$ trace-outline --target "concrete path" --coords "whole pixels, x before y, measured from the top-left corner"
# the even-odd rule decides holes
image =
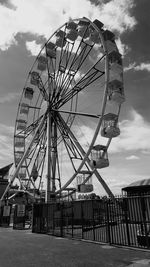
[[[150,251],[135,250],[115,247],[107,245],[97,244],[74,240],[64,239],[46,235],[31,233],[31,230],[14,230],[11,228],[0,228],[0,267],[111,267],[150,267]]]

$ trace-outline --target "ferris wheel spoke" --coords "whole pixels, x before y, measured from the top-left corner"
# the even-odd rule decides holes
[[[28,189],[30,186],[30,184],[31,182],[35,189],[40,187],[41,179],[40,177],[42,176],[43,170],[42,166],[44,162],[46,153],[46,135],[44,130],[43,133],[43,134],[38,135],[38,140],[36,136],[35,135],[35,140],[32,146],[31,147],[27,157],[26,158],[25,163],[26,161],[26,174],[28,177],[27,183],[26,186]],[[37,184],[39,185],[35,185],[35,183]],[[37,182],[38,179],[38,184]]]
[[[99,182],[101,183],[108,194],[110,196],[113,198],[115,197],[105,182],[100,175],[96,169],[92,167],[92,171],[89,170],[89,168],[88,167],[89,174],[90,175],[86,178],[84,182],[85,184],[94,172]],[[86,154],[82,147],[74,135],[69,128],[68,129],[66,124],[67,132],[68,130],[68,135],[70,135],[70,139],[71,137],[74,141],[76,145],[75,146],[78,150],[81,155],[81,159],[83,159]],[[59,193],[67,188],[76,177],[78,173],[86,172],[85,171],[84,169],[82,172],[81,168],[85,165],[81,164],[78,169],[75,173],[60,190],[57,191],[57,193]],[[90,164],[90,160],[87,156],[85,163],[86,167],[89,165],[91,168]],[[61,120],[64,125],[65,123],[61,116]]]
[[[59,118],[61,126],[62,127],[60,127],[63,138],[63,141],[65,145],[68,155],[72,164],[72,166],[75,172],[73,176],[70,179],[57,193],[59,193],[68,187],[71,183],[76,177],[78,173],[80,173],[85,172],[89,174],[87,180],[91,177],[92,173],[86,161],[80,169],[79,166],[83,161],[83,159],[86,153],[84,152],[83,147],[81,150],[81,145],[80,147],[79,143],[71,131],[71,129],[66,125],[64,120],[63,119],[59,113]],[[78,159],[78,166],[75,165],[74,161],[76,162]],[[81,170],[82,167],[82,172]]]
[[[69,42],[67,39],[65,47],[62,49],[61,49],[59,61],[58,66],[56,80],[56,82],[59,87],[61,85],[62,87],[62,83],[60,83],[60,80],[62,80],[59,76],[63,76],[63,80],[62,82],[64,82],[68,76],[67,72],[69,71],[70,66],[70,62],[72,61],[74,45],[75,45],[75,41],[73,42]],[[59,81],[58,83],[57,81],[58,79]]]
[[[63,49],[61,49],[61,55],[59,60],[58,69],[56,69],[57,74],[56,75],[55,77],[56,83],[60,88],[61,86],[61,95],[64,94],[67,89],[71,84],[75,76],[79,69],[83,64],[85,60],[88,56],[92,48],[92,46],[90,46],[82,40],[81,41],[75,51],[74,52],[75,39],[73,43],[68,42],[70,41],[65,42],[67,43]],[[71,45],[71,49],[70,47]]]
[[[87,53],[86,49],[86,45],[84,48],[84,50],[83,48],[78,56],[76,51],[76,53],[72,63],[71,64],[69,69],[67,73],[66,72],[66,77],[64,78],[62,83],[61,86],[61,92],[62,90],[61,95],[63,96],[67,93],[68,89],[70,92],[70,85],[72,89],[73,87],[74,89],[74,84],[76,84],[76,82],[75,78],[78,71],[82,65],[89,54],[91,50],[91,48]],[[78,61],[78,66],[77,64]]]
[[[76,115],[77,117],[77,115],[81,116],[85,117],[83,116],[88,117],[95,118],[99,118],[101,115],[86,113],[73,111],[69,110],[71,111],[62,110],[59,110],[60,113],[65,113],[71,115]],[[56,109],[52,110],[58,112],[58,110],[54,110]]]
[[[59,128],[62,136],[62,140],[64,144],[67,154],[72,166],[72,170],[76,173],[76,175],[78,174],[77,169],[77,165],[78,165],[82,162],[83,158],[76,144],[69,134],[69,133],[66,129],[64,125],[64,122],[61,121],[60,124],[62,125]],[[88,173],[89,176],[85,182],[88,181],[91,176],[91,171],[90,171],[88,166],[85,162],[84,169],[83,173]],[[64,185],[62,190],[61,191],[61,186],[59,193],[63,190],[66,190],[68,185],[71,183],[71,181],[65,188]],[[75,187],[73,191],[76,191]],[[76,163],[78,162],[78,164]]]
[[[104,76],[105,72],[104,70],[98,69],[100,68],[99,64],[104,57],[104,55],[103,55],[88,71],[83,75],[82,76],[79,81],[78,81],[70,88],[66,88],[64,92],[63,93],[62,97],[56,103],[60,107],[62,106],[75,96],[81,91],[90,85],[92,85],[96,80],[101,79],[102,76]],[[55,101],[54,100],[54,104],[55,106]]]
[[[25,138],[32,134],[33,132],[34,134],[34,130],[35,131],[37,127],[40,123],[42,119],[45,114],[42,114],[39,118],[29,125],[28,125],[24,131]],[[20,133],[22,133],[21,131]]]
[[[63,82],[62,80],[61,87],[64,88],[68,87],[71,83],[75,75],[80,67],[81,66],[88,55],[88,53],[85,53],[86,51],[87,46],[85,44],[84,48],[81,49],[81,43],[80,43],[78,48],[73,54],[75,55],[73,56],[71,52],[70,55],[67,59],[67,64],[65,67],[64,64],[60,64],[60,71],[64,73]],[[80,48],[81,50],[79,54],[79,52]],[[70,50],[73,50],[73,46],[72,49]],[[78,66],[77,64],[78,61]],[[76,64],[76,69],[75,67]]]

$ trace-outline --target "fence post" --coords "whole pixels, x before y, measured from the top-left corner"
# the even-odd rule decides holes
[[[146,240],[146,244],[149,249],[150,244],[149,243],[148,234],[146,222],[146,208],[144,198],[144,196],[142,196],[141,199],[142,213],[144,229]]]
[[[80,204],[81,202],[81,216],[82,230],[82,240],[84,237],[84,216],[83,207],[83,203],[81,200]]]
[[[60,215],[61,213],[60,217],[61,215],[60,226],[60,234],[62,238],[63,236],[63,219],[64,207],[64,203],[60,203],[60,208],[61,212]]]
[[[127,206],[128,208],[127,204],[127,200],[129,199],[123,199],[125,200],[124,203],[125,203],[124,212],[125,218],[124,216],[125,220],[126,229],[127,237],[128,244],[130,247],[130,236],[129,232],[128,217],[128,210]]]
[[[93,201],[95,204],[95,200],[92,199],[91,202],[92,200],[92,212],[93,226],[93,239],[95,242],[95,225],[94,212],[94,208]]]
[[[72,208],[71,218],[72,228],[72,239],[74,235],[74,201],[71,202]]]
[[[108,201],[107,199],[105,203],[106,207],[106,239],[108,240],[106,240],[110,245],[111,243],[110,233],[110,229],[109,216],[110,218],[109,213],[109,206],[110,202],[109,204],[110,200],[109,198]]]

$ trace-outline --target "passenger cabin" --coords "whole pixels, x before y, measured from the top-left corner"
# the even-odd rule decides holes
[[[47,58],[43,56],[40,56],[38,59],[38,64],[37,69],[41,71],[45,71],[47,66],[47,62],[48,62]]]
[[[29,111],[29,105],[25,103],[21,103],[20,108],[20,114],[24,114],[28,115]]]
[[[92,176],[92,172],[88,170],[82,170],[78,173],[80,174],[76,177],[77,185],[77,191],[81,193],[81,192],[84,193],[88,193],[93,191]]]
[[[39,73],[34,71],[30,73],[31,77],[30,82],[31,84],[36,86],[39,85],[40,77]]]
[[[25,87],[24,96],[25,98],[31,100],[32,100],[34,91],[32,88],[28,87],[26,89]]]
[[[122,67],[122,57],[120,53],[116,51],[111,51],[108,55],[108,56],[110,67],[112,67],[112,66],[117,64],[118,65]]]
[[[97,146],[93,146],[91,153],[91,167],[93,167],[99,169],[104,168],[109,166],[109,162],[108,157],[107,150],[106,146],[100,145],[95,145]]]
[[[20,119],[15,122],[17,123],[16,128],[18,130],[25,130],[26,128],[27,121],[25,120]]]
[[[72,41],[73,42],[77,39],[78,35],[78,34],[77,30],[70,29],[72,30],[68,30],[66,36],[66,38]]]
[[[80,20],[78,24],[78,35],[84,38],[85,39],[89,37],[90,33],[90,31],[88,27],[90,23],[90,22],[82,20]]]
[[[121,81],[117,80],[113,79],[115,80],[110,81],[108,85],[108,99],[111,101],[113,101],[119,104],[122,104],[125,100],[124,92],[123,83]]]
[[[112,138],[116,137],[120,134],[120,130],[118,126],[118,117],[117,115],[112,113],[107,113],[109,114],[105,114],[103,118],[102,126],[101,130],[101,134],[103,137]]]
[[[101,30],[102,30],[102,28],[104,25],[102,22],[96,19],[96,20],[93,21],[94,24]]]
[[[121,76],[121,77],[123,81],[123,73],[122,58],[120,53],[115,51],[111,51],[113,52],[110,52],[108,56],[109,62],[110,76],[112,73],[112,77],[116,75],[117,74]]]
[[[67,24],[66,28],[70,30],[76,30],[77,28],[77,24],[73,21],[69,21]]]
[[[104,31],[103,32],[103,37],[105,41],[107,50],[108,53],[112,51],[116,51],[118,50],[115,42],[115,36],[111,31],[107,30],[106,30]]]
[[[91,25],[89,26],[90,32],[90,34],[89,39],[93,42],[97,44],[99,44],[101,40],[100,37],[99,31],[96,30],[93,25]],[[104,24],[99,21],[100,20],[95,20],[94,19],[93,24],[96,25],[99,30],[102,30],[103,25]]]
[[[19,163],[22,157],[23,157],[24,151],[15,151],[15,165],[17,166]]]
[[[24,147],[25,145],[25,139],[23,135],[17,135],[19,136],[15,136],[14,141],[15,148],[16,147]]]
[[[51,42],[49,42],[48,44],[47,42],[46,48],[46,52],[47,56],[52,58],[56,58],[56,53],[55,44]]]
[[[77,38],[78,36],[77,28],[77,24],[75,22],[71,21],[69,22],[68,23],[66,27],[67,31],[66,38],[74,42]]]
[[[59,47],[64,47],[66,43],[65,36],[65,32],[61,30],[57,32],[56,35],[56,46]]]

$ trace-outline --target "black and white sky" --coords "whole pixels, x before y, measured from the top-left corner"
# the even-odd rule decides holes
[[[41,48],[41,44],[60,26],[72,18],[86,17],[92,20],[97,19],[103,22],[106,27],[114,32],[116,36],[116,40],[119,50],[123,57],[124,73],[124,84],[126,101],[122,106],[120,117],[120,125],[121,135],[112,141],[109,151],[110,167],[100,172],[114,193],[119,193],[121,188],[139,179],[150,178],[150,78],[150,1],[148,0],[43,0],[0,0],[0,94],[0,167],[13,162],[13,137],[17,108],[23,87],[25,83],[27,75],[33,63],[35,57]]]

